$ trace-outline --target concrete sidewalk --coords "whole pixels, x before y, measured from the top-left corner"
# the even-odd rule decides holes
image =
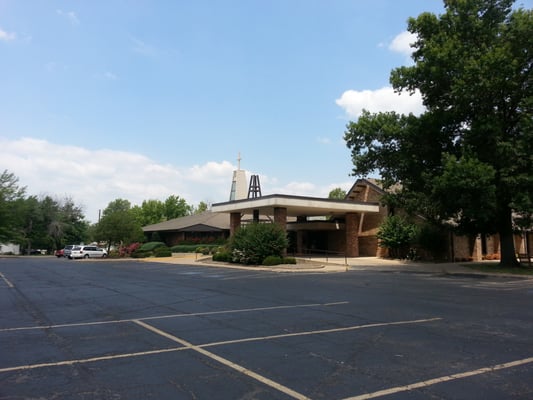
[[[202,265],[226,268],[261,271],[282,272],[311,272],[334,273],[363,270],[387,272],[404,272],[438,274],[447,274],[490,275],[489,273],[472,269],[457,263],[435,263],[385,259],[374,257],[358,257],[354,258],[334,257],[315,257],[297,258],[297,264],[288,264],[273,266],[250,266],[212,261],[211,256],[204,256],[199,254],[181,253],[174,253],[172,257],[143,259],[144,261],[188,265]],[[510,276],[533,279],[533,277],[509,274]],[[497,276],[508,276],[498,272]],[[485,261],[490,264],[496,261]]]

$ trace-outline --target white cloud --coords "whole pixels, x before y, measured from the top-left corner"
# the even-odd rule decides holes
[[[355,181],[344,181],[346,182],[332,183],[325,185],[318,185],[308,182],[291,182],[283,186],[274,187],[269,193],[283,194],[299,196],[304,196],[322,198],[327,198],[329,194],[333,189],[340,188],[345,191],[348,191],[353,185]]]
[[[27,193],[33,195],[70,196],[79,205],[83,206],[87,219],[96,223],[99,210],[103,210],[110,202],[118,198],[128,199],[133,205],[141,204],[143,200],[154,199],[164,200],[171,195],[177,195],[186,200],[188,204],[196,206],[201,200],[208,203],[228,201],[231,185],[232,171],[237,168],[227,161],[207,163],[190,167],[182,167],[166,164],[161,164],[141,154],[106,149],[92,150],[31,138],[24,138],[12,140],[0,137],[0,171],[7,169],[19,178],[19,185],[27,187]]]
[[[108,71],[106,71],[103,75],[104,79],[111,80],[117,80],[118,78],[118,76],[112,72]]]
[[[60,16],[67,19],[71,25],[76,26],[80,24],[80,22],[75,12],[73,11],[64,11],[60,9],[56,9],[56,13]]]
[[[16,39],[16,33],[12,32],[8,32],[1,29],[0,30],[0,41],[8,42]]]
[[[394,92],[393,87],[385,87],[375,90],[366,90],[360,91],[352,90],[348,90],[343,93],[340,98],[336,100],[336,104],[342,108],[350,118],[358,118],[361,114],[363,109],[367,110],[374,113],[392,111],[403,114],[407,114],[412,113],[417,115],[421,114],[424,110],[420,93],[417,91],[413,94],[405,93],[399,94]]]
[[[133,51],[144,56],[152,56],[156,54],[156,49],[152,46],[136,38],[131,38],[132,48]]]
[[[411,45],[415,43],[417,39],[417,35],[409,32],[405,31],[397,35],[388,46],[389,50],[399,53],[403,54],[406,56],[410,57],[413,51]]]

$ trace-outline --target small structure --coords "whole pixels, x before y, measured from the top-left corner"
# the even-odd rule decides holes
[[[19,255],[20,253],[20,245],[12,243],[3,243],[5,244],[0,244],[0,255],[5,254]]]

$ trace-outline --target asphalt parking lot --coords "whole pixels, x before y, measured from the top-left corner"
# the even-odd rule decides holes
[[[474,276],[363,270],[335,273],[313,272],[289,273],[232,269],[200,265],[181,265],[131,261],[78,261],[41,257],[0,258],[0,399],[374,399],[533,399],[533,281],[509,277]]]

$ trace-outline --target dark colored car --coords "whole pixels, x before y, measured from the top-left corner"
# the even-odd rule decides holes
[[[59,258],[62,257],[64,257],[64,249],[60,249],[55,251],[55,256]]]

